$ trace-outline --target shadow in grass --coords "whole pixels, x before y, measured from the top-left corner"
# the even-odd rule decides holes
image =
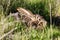
[[[60,30],[60,16],[56,16],[58,17],[53,17],[53,24],[59,28]]]

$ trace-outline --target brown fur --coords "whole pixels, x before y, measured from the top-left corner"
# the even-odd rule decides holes
[[[30,11],[25,10],[27,9],[21,8],[17,8],[18,11],[20,16],[22,17],[20,17],[22,21],[22,22],[28,24],[26,25],[38,28],[42,28],[45,27],[47,23],[43,18],[43,17],[37,14],[34,14]]]
[[[35,16],[38,21],[38,25],[37,23],[39,29],[39,27],[43,28],[42,27],[44,28],[45,27],[47,23],[43,18],[43,17],[37,14]]]

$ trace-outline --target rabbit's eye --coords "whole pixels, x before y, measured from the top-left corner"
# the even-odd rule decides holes
[[[43,23],[42,21],[41,24]]]
[[[37,16],[37,18],[38,18],[38,17]]]
[[[39,25],[40,27],[40,24]]]
[[[40,18],[39,21],[41,20]]]

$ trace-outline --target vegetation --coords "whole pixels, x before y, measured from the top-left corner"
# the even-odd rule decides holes
[[[57,3],[57,0],[0,0],[0,40],[2,36],[4,36],[4,34],[8,33],[9,32],[12,30],[12,29],[17,27],[17,29],[12,32],[14,34],[12,35],[13,37],[11,39],[10,38],[8,38],[8,35],[3,38],[2,38],[2,40],[10,40],[13,39],[13,40],[51,40],[51,39],[53,40],[54,39],[54,40],[57,39],[57,40],[60,40],[60,32],[58,26],[55,25],[54,24],[50,24],[50,12],[52,13],[52,17],[55,17],[56,14],[56,12],[57,14],[60,14],[59,11],[60,11],[60,5],[59,5],[59,2]],[[24,23],[21,22],[21,20],[18,21],[14,19],[14,17],[11,16],[9,18],[8,15],[10,15],[10,12],[13,13],[17,12],[16,8],[21,7],[28,9],[28,10],[32,11],[35,14],[37,13],[38,14],[42,15],[46,21],[47,20],[48,23],[45,29],[42,30],[39,30],[39,29],[30,28],[26,26]],[[52,4],[49,6],[49,4]],[[50,6],[51,6],[51,9],[50,9]],[[51,28],[50,26],[52,26]],[[56,6],[56,5],[58,5]],[[50,11],[50,10],[52,10]],[[57,4],[56,3],[57,3]],[[59,9],[58,8],[59,8]],[[11,34],[11,33],[10,34]]]

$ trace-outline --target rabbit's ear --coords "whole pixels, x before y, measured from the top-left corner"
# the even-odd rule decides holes
[[[19,8],[18,6],[17,11],[19,11],[20,7]]]
[[[32,16],[33,14],[30,10],[27,10]]]
[[[20,7],[18,7],[17,10],[20,11],[18,10],[22,8]]]
[[[23,8],[19,8],[21,7],[17,8],[17,11],[20,12],[21,12]]]

